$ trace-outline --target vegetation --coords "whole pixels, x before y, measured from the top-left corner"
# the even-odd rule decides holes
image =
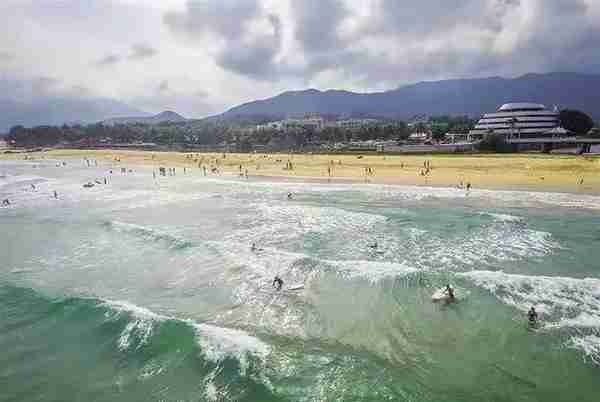
[[[594,127],[594,123],[590,116],[580,111],[576,110],[565,109],[560,112],[560,123],[563,128],[572,132],[578,135],[585,135]]]
[[[63,144],[71,146],[87,147],[102,144],[117,144],[150,143],[165,146],[213,147],[226,145],[233,149],[244,151],[252,150],[255,146],[268,145],[273,148],[300,148],[313,145],[354,141],[381,140],[390,140],[401,141],[407,139],[412,132],[431,131],[435,139],[441,139],[446,132],[467,132],[475,122],[465,117],[454,117],[444,116],[432,119],[430,123],[421,123],[410,128],[405,122],[389,120],[366,126],[356,130],[348,130],[331,126],[319,131],[308,127],[297,127],[288,131],[270,130],[254,130],[255,125],[266,122],[266,117],[260,116],[256,118],[235,119],[226,121],[212,120],[194,120],[183,122],[166,122],[154,125],[141,123],[76,125],[50,126],[41,126],[30,128],[16,126],[11,129],[6,139],[11,145],[19,147],[49,147]]]
[[[452,117],[454,116],[439,116],[431,119],[431,127],[432,137],[437,140],[441,140],[445,135],[447,133],[466,133],[476,125],[476,121],[466,116]]]
[[[483,151],[501,153],[507,153],[512,151],[512,147],[506,141],[504,136],[502,135],[491,133],[487,133],[484,137],[481,142],[477,145],[479,151]]]

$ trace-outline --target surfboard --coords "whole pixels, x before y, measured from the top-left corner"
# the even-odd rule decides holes
[[[437,289],[431,296],[432,301],[436,302],[439,301],[446,301],[450,300],[450,299],[449,295],[445,292],[446,288],[445,287]],[[452,285],[451,287],[455,292],[455,299],[456,297],[456,291],[455,289]]]
[[[286,287],[285,290],[292,291],[304,289],[304,284],[296,284],[289,287]]]

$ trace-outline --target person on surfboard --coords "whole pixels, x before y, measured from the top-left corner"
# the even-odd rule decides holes
[[[455,301],[454,291],[453,290],[450,285],[451,284],[447,284],[445,289],[444,292],[444,293],[448,294],[449,297],[448,302],[452,302]]]

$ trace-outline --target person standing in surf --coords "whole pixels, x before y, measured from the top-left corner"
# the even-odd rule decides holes
[[[530,326],[534,326],[537,324],[538,316],[538,315],[533,305],[528,312],[528,321]]]
[[[446,293],[448,296],[448,303],[453,302],[455,301],[455,297],[454,292],[450,284],[447,284],[444,293]]]
[[[279,292],[282,289],[283,285],[283,280],[277,275],[276,275],[273,281],[272,286],[276,288]]]

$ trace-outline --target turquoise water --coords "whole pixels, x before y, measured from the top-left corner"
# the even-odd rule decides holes
[[[475,190],[468,194],[461,190],[418,187],[269,182],[204,176],[198,171],[153,180],[151,169],[139,169],[127,174],[109,174],[110,165],[88,168],[80,161],[70,161],[66,167],[56,167],[56,161],[0,162],[0,199],[9,198],[12,205],[0,209],[0,401],[379,401],[597,401],[600,383],[600,196]],[[459,302],[449,305],[432,303],[431,294],[446,282],[454,284]],[[534,304],[541,316],[541,327],[531,331],[526,324],[526,311]],[[89,189],[81,188],[84,182],[107,176],[108,182]],[[270,283],[277,273],[285,282],[283,292],[274,291]],[[302,290],[286,289],[303,283]],[[250,251],[253,242],[262,250]],[[367,247],[377,241],[377,250]]]

